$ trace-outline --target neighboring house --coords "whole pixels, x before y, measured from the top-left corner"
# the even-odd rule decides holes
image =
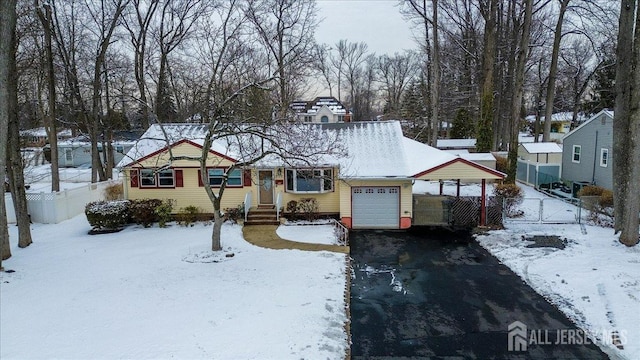
[[[71,167],[90,166],[92,161],[91,156],[91,143],[86,136],[81,135],[75,138],[58,142],[58,163],[59,167]],[[114,161],[115,164],[119,163],[127,153],[136,143],[134,140],[116,140],[112,142]],[[102,159],[103,147],[101,141],[98,144],[98,150],[101,154]]]
[[[221,208],[235,208],[250,200],[246,206],[252,209],[264,206],[273,207],[281,197],[283,206],[293,200],[315,197],[321,214],[337,216],[349,228],[407,229],[412,225],[413,206],[412,187],[416,180],[433,180],[480,179],[485,180],[502,179],[505,174],[404,137],[399,121],[381,121],[308,125],[312,129],[336,135],[345,148],[345,156],[326,156],[316,165],[292,166],[279,159],[261,161],[250,167],[235,170],[229,174],[228,185],[223,195]],[[214,141],[206,166],[208,183],[201,182],[199,163],[184,158],[200,156],[206,126],[194,124],[164,124],[164,132],[170,135],[169,143],[157,140],[163,138],[159,125],[152,125],[137,144],[118,165],[124,171],[126,199],[155,198],[176,200],[175,213],[185,206],[196,206],[209,214],[213,208],[202,186],[220,187],[225,170],[243,156],[234,151],[235,147],[222,140]],[[169,162],[169,150],[181,159]]]
[[[436,147],[441,150],[467,150],[470,152],[475,152],[476,146],[476,139],[438,139]]]
[[[460,157],[473,162],[487,167],[492,169],[496,169],[496,160],[495,156],[491,153],[470,153],[468,150],[464,149],[462,150],[443,150],[446,152],[455,155],[460,156]]]
[[[562,153],[563,151],[561,146],[554,142],[539,142],[537,143],[523,143],[518,146],[518,157],[525,161],[549,164],[549,163],[560,164],[562,161]]]
[[[350,122],[350,114],[342,103],[334,97],[318,97],[311,101],[296,101],[291,104],[291,108],[296,114],[297,120],[306,123],[333,123]]]
[[[613,111],[603,110],[563,137],[562,174],[563,180],[582,185],[587,184],[592,184],[609,189],[613,188],[612,174],[613,138]]]
[[[41,127],[39,128],[29,129],[20,131],[20,135],[23,147],[42,147],[48,143],[48,136],[45,127]],[[72,135],[72,131],[68,129],[63,129],[58,132],[58,141],[64,140],[70,138]]]
[[[560,140],[567,134],[571,131],[573,118],[573,112],[561,112],[552,114],[551,119],[550,140]],[[578,114],[576,120],[576,124],[573,125],[574,127],[588,119],[582,114]],[[531,124],[529,125],[533,128],[535,121],[536,115],[529,115],[524,119]],[[540,121],[540,132],[544,128],[545,118],[544,116],[541,116]]]

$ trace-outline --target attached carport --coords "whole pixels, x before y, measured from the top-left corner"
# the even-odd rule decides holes
[[[481,184],[480,203],[480,217],[478,226],[486,226],[487,202],[486,185],[487,181],[503,180],[506,174],[490,168],[454,155],[448,154],[446,158],[445,156],[436,152],[442,152],[426,145],[407,139],[405,146],[410,149],[416,154],[422,153],[427,154],[431,153],[432,156],[415,157],[411,162],[411,167],[414,175],[411,177],[416,181],[440,181],[451,180],[456,181],[457,185],[456,197],[460,197],[460,181],[480,180]],[[442,195],[442,184],[441,182],[440,195]],[[414,225],[422,225],[420,224],[414,222]]]

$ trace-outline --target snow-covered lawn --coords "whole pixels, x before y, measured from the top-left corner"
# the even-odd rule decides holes
[[[294,223],[290,223],[279,227],[276,232],[283,239],[307,243],[338,245],[337,239],[333,225],[327,224],[315,225],[303,224],[297,225]]]
[[[200,224],[189,228],[174,226],[164,229],[133,226],[118,233],[88,236],[89,227],[84,214],[56,225],[33,224],[34,243],[26,249],[16,248],[16,226],[10,226],[13,257],[2,264],[15,273],[0,273],[0,359],[50,358],[89,359],[109,358],[248,359],[343,359],[348,345],[343,325],[346,320],[344,296],[345,283],[345,254],[264,249],[248,244],[243,239],[240,225],[223,225],[223,255],[209,257],[211,227]],[[324,238],[325,230],[304,226],[309,238]]]
[[[581,226],[577,224],[529,224],[508,222],[505,230],[490,231],[485,235],[477,236],[478,242],[510,268],[539,293],[546,297],[594,339],[613,357],[627,359],[640,359],[640,247],[628,248],[618,242],[612,229],[593,226]],[[552,248],[530,248],[526,246],[532,243],[521,238],[535,235],[556,235],[568,240],[567,247],[563,250]],[[560,214],[573,211],[574,206],[558,201],[548,201],[545,205],[550,214]],[[612,331],[618,331],[624,344],[623,351],[610,344]],[[525,198],[544,198],[547,196],[519,183],[525,192]],[[538,211],[536,207],[527,208],[525,201],[525,217],[530,217],[529,212]]]

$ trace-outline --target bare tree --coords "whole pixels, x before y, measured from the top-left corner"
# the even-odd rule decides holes
[[[12,97],[12,92],[17,92],[17,85],[14,72],[10,69],[15,66],[15,55],[16,51],[15,36],[15,31],[17,19],[16,8],[16,0],[8,0],[0,2],[0,145],[0,175],[3,185],[3,195],[5,191],[7,159],[7,148],[9,123],[12,111],[14,115],[17,107],[16,98]],[[5,202],[3,199],[0,203],[0,270],[3,270],[2,265],[2,261],[11,257]]]
[[[132,4],[134,11],[127,17],[125,17],[124,25],[129,33],[134,57],[134,72],[136,83],[138,87],[138,94],[141,105],[140,106],[142,114],[141,127],[145,129],[150,125],[149,112],[151,106],[147,97],[146,70],[146,64],[149,60],[147,57],[148,39],[150,28],[157,10],[160,0],[132,0]]]
[[[619,241],[628,246],[635,246],[639,240],[640,184],[640,119],[640,52],[640,28],[637,24],[640,14],[640,3],[636,0],[621,0],[617,48],[615,117],[613,124],[613,191],[614,195],[615,231],[620,233]]]
[[[316,16],[316,3],[312,0],[250,0],[247,15],[255,27],[256,31],[269,55],[270,65],[273,74],[277,74],[278,90],[276,95],[279,109],[279,116],[284,118],[290,104],[298,95],[302,91],[299,87],[302,83],[304,76],[312,66],[313,62],[311,56],[314,45],[314,40],[313,36],[318,23]]]
[[[394,118],[399,118],[401,109],[401,102],[403,93],[409,84],[416,76],[419,70],[415,55],[412,51],[407,51],[401,55],[397,53],[393,56],[385,55],[378,56],[377,67],[378,76],[382,84],[381,89],[384,94],[383,99],[385,102],[385,114]]]
[[[357,121],[362,120],[362,109],[358,106],[359,102],[358,95],[361,91],[362,80],[365,75],[365,70],[364,66],[366,62],[367,58],[368,47],[366,43],[362,42],[358,43],[350,43],[346,40],[340,40],[336,45],[338,63],[342,65],[338,70],[341,75],[345,77],[349,93],[349,96],[346,102],[348,107],[352,112],[352,120]]]
[[[46,56],[45,67],[46,65],[47,93],[47,102],[48,108],[44,118],[44,123],[49,141],[51,158],[51,176],[52,180],[51,191],[54,192],[60,191],[60,182],[58,164],[58,150],[57,141],[58,131],[56,123],[56,91],[54,67],[54,60],[52,42],[52,29],[53,23],[51,13],[51,6],[48,4],[42,4],[39,0],[35,0],[36,13],[41,24],[44,34],[44,44]]]

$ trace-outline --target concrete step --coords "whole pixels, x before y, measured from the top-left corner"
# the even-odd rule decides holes
[[[280,222],[276,220],[252,220],[248,219],[244,224],[244,226],[257,225],[280,225]]]

